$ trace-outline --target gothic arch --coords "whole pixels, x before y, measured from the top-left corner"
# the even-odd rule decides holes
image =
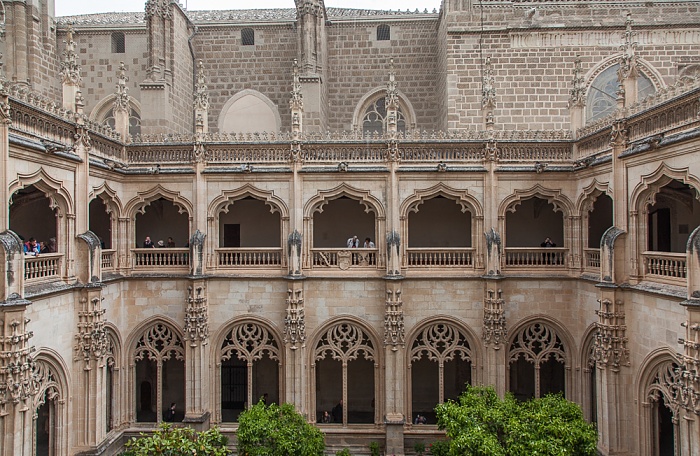
[[[574,207],[570,199],[563,194],[560,190],[549,189],[539,184],[537,184],[529,189],[523,190],[517,189],[500,203],[498,211],[499,217],[505,217],[506,211],[515,212],[518,205],[524,200],[534,197],[538,197],[544,199],[549,203],[553,205],[555,210],[563,213],[564,217],[571,217],[574,213]]]
[[[36,392],[32,405],[33,425],[35,433],[39,422],[43,417],[39,417],[38,410],[42,406],[50,404],[51,408],[47,411],[46,422],[48,429],[49,447],[52,454],[64,456],[68,454],[69,419],[68,407],[69,399],[69,386],[68,370],[66,364],[59,354],[52,349],[42,348],[34,358],[33,375],[34,388]],[[36,438],[33,442],[36,446]]]
[[[577,201],[576,206],[578,213],[582,216],[592,210],[595,202],[601,195],[606,194],[612,197],[612,190],[609,185],[609,182],[599,182],[595,177],[589,185],[584,188]]]
[[[384,206],[369,190],[360,190],[344,182],[334,188],[329,190],[319,190],[316,195],[309,199],[304,206],[304,218],[312,218],[315,212],[323,212],[323,207],[331,201],[344,196],[360,201],[365,207],[365,213],[374,212],[378,220],[383,221],[386,217]]]
[[[623,55],[619,53],[609,56],[597,64],[590,68],[584,76],[586,91],[586,98],[587,98],[592,84],[601,73],[607,69],[619,63],[622,56]],[[663,77],[659,71],[649,62],[637,55],[636,60],[639,69],[653,84],[656,91],[660,90],[666,86],[664,82]]]
[[[114,103],[116,99],[116,94],[110,94],[105,97],[96,104],[90,113],[89,118],[91,120],[99,123],[103,122],[105,118],[113,108]],[[129,103],[133,111],[140,117],[142,111],[141,106],[138,100],[130,96]]]
[[[254,381],[252,368],[254,363],[261,360],[267,356],[269,360],[277,362],[277,374],[278,382],[276,395],[283,403],[284,379],[284,345],[282,336],[271,321],[251,314],[237,316],[225,323],[214,338],[215,342],[212,348],[212,353],[216,368],[216,374],[213,403],[217,422],[222,422],[222,395],[221,374],[222,362],[235,359],[247,364],[247,377],[246,385],[247,397],[246,404],[255,404],[257,398],[253,394],[253,385]]]
[[[74,203],[69,191],[64,187],[62,182],[51,177],[43,168],[40,168],[32,174],[18,174],[17,179],[10,183],[9,188],[9,194],[12,195],[19,190],[32,185],[44,193],[50,202],[50,207],[53,211],[58,208],[57,216],[73,215],[74,211]]]
[[[474,217],[483,217],[483,208],[477,199],[470,194],[468,190],[458,190],[440,182],[432,187],[425,189],[421,189],[415,190],[413,194],[407,198],[401,203],[399,213],[402,218],[406,218],[411,211],[417,212],[420,205],[427,200],[437,196],[441,196],[453,200],[461,206],[461,212],[470,211]]]
[[[145,208],[154,201],[162,197],[170,201],[177,206],[180,214],[187,213],[191,221],[193,217],[193,206],[191,202],[182,196],[179,191],[169,190],[159,184],[148,190],[143,192],[138,192],[136,197],[132,198],[126,205],[124,209],[124,214],[131,219],[135,218],[137,212],[142,214],[145,213]]]
[[[596,379],[597,371],[596,363],[594,358],[595,338],[597,331],[597,324],[593,323],[587,328],[582,339],[581,349],[579,355],[581,370],[583,374],[581,381],[582,407],[584,415],[589,422],[593,422],[597,421],[597,400],[598,396]]]
[[[467,326],[459,319],[449,315],[437,315],[435,316],[426,318],[418,322],[406,338],[407,342],[407,347],[411,347],[414,343],[417,337],[427,328],[433,325],[442,323],[449,325],[456,330],[462,333],[470,348],[470,358],[474,366],[473,370],[481,366],[482,355],[480,338],[474,332],[471,328]],[[408,350],[406,354],[409,365],[412,357],[411,351],[413,350]]]
[[[353,113],[351,131],[361,130],[362,119],[367,108],[378,99],[386,96],[387,86],[380,86],[372,89],[363,95],[358,102]],[[416,113],[410,101],[401,90],[397,90],[398,94],[398,104],[404,116],[407,131],[416,129]]]
[[[234,105],[245,98],[253,98],[260,102],[268,117],[272,117],[267,121],[273,120],[276,127],[275,131],[280,131],[282,123],[278,108],[269,98],[260,92],[252,89],[245,89],[238,92],[226,101],[219,114],[217,123],[219,132],[226,133],[240,133],[240,131],[226,130],[227,119],[229,112]],[[260,129],[255,131],[263,132],[266,129]]]
[[[88,202],[89,202],[98,197],[104,201],[106,207],[106,211],[111,214],[117,219],[123,216],[123,205],[116,191],[111,188],[106,181],[98,187],[94,187],[88,196]]]
[[[688,168],[673,168],[662,162],[652,173],[641,176],[641,181],[637,184],[632,192],[630,200],[632,210],[642,213],[648,205],[653,205],[656,201],[656,196],[662,187],[666,185],[673,180],[677,180],[692,187],[696,193],[696,199],[700,199],[700,180],[695,176],[689,173]]]
[[[342,396],[345,406],[343,410],[343,425],[347,424],[348,400],[347,368],[349,364],[361,357],[365,360],[373,363],[373,397],[377,406],[374,410],[373,422],[378,423],[382,415],[383,389],[380,384],[384,383],[380,377],[380,368],[382,361],[382,345],[378,334],[362,320],[350,315],[341,315],[320,326],[310,339],[312,349],[308,350],[309,362],[309,378],[310,392],[317,391],[316,380],[317,363],[327,359],[340,362],[342,366]],[[312,413],[316,411],[317,394],[312,393],[309,400]]]
[[[572,383],[573,379],[571,373],[575,364],[572,355],[577,353],[576,346],[570,334],[560,323],[546,315],[539,314],[531,316],[519,322],[513,329],[508,345],[508,372],[510,373],[511,365],[521,357],[526,361],[532,363],[536,367],[535,390],[535,398],[541,394],[538,366],[550,359],[561,362],[564,369],[564,389],[565,395],[569,400],[573,400],[572,395],[574,389]],[[510,374],[507,389],[510,390]]]
[[[678,369],[680,363],[675,353],[668,348],[659,348],[648,354],[643,361],[640,366],[635,383],[638,387],[636,402],[639,406],[640,426],[640,455],[653,455],[658,449],[658,426],[657,417],[659,402],[663,401],[671,412],[672,416],[674,444],[676,455],[680,454],[680,433],[682,428],[679,426],[680,408],[675,396],[674,385],[679,379],[680,373]]]
[[[211,201],[208,208],[208,218],[216,220],[220,212],[228,212],[228,207],[236,201],[248,197],[263,201],[269,207],[271,213],[279,212],[282,220],[289,220],[289,210],[287,204],[280,198],[274,194],[274,191],[268,191],[260,189],[249,183],[246,184],[234,190],[225,190],[218,196]]]
[[[108,377],[106,377],[104,382],[106,389],[105,395],[106,415],[105,420],[110,430],[117,427],[127,420],[124,414],[124,403],[122,399],[125,386],[122,380],[123,353],[121,336],[117,327],[110,323],[105,323],[105,327],[107,340],[107,347],[104,366],[107,371]]]

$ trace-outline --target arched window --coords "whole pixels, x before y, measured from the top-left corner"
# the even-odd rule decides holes
[[[385,104],[385,97],[381,96],[373,100],[365,109],[361,122],[361,126],[363,135],[381,134],[386,130],[387,112]],[[397,113],[397,130],[400,132],[406,132],[406,120],[400,104]]]
[[[271,100],[261,93],[251,89],[246,89],[237,93],[227,101],[221,111],[218,121],[218,126],[221,133],[248,133],[279,132],[281,125],[281,118],[277,107]]]
[[[646,388],[641,402],[642,408],[642,413],[649,428],[641,430],[647,437],[643,442],[649,451],[644,453],[662,456],[675,456],[680,455],[679,435],[679,419],[680,411],[678,405],[674,400],[673,392],[674,388],[680,381],[680,373],[679,366],[675,361],[667,360],[657,365],[647,377],[647,385],[641,385]]]
[[[130,106],[129,117],[129,135],[134,137],[141,134],[141,122],[140,113],[133,107],[135,106]],[[114,116],[114,112],[113,108],[107,111],[102,119],[102,122],[107,124],[113,129],[115,128],[116,124]]]
[[[243,46],[250,46],[255,45],[255,33],[254,29],[250,28],[243,28],[241,31],[241,41]]]
[[[588,122],[602,118],[611,113],[615,110],[619,82],[617,76],[620,65],[614,64],[603,71],[598,75],[591,85],[588,93],[587,104],[587,113],[586,118]],[[640,71],[637,81],[638,100],[640,100],[655,92],[655,88],[650,78]]]

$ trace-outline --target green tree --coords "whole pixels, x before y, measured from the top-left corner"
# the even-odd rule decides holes
[[[322,456],[325,449],[324,437],[320,430],[305,421],[303,416],[296,411],[293,405],[289,404],[278,405],[274,404],[267,406],[261,401],[256,405],[240,414],[237,434],[239,455],[256,456]]]
[[[524,402],[517,401],[510,393],[502,401],[492,387],[469,387],[459,398],[459,403],[449,401],[436,407],[439,428],[444,429],[450,440],[449,456],[529,456],[533,455],[546,456],[592,456],[596,454],[597,433],[593,426],[585,422],[579,405],[566,400],[559,395],[550,395],[542,398]]]
[[[179,456],[225,456],[230,453],[227,448],[228,438],[220,433],[219,429],[215,428],[202,432],[197,432],[193,429],[188,427],[174,427],[164,422],[151,436],[141,432],[141,437],[132,437],[125,445],[126,450],[121,455],[126,456],[151,456],[156,455]]]

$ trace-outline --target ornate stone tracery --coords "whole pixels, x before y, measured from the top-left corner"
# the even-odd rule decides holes
[[[254,362],[262,359],[266,355],[272,360],[280,362],[280,351],[278,343],[271,331],[258,323],[248,321],[233,326],[231,330],[227,332],[221,347],[220,356],[220,361],[225,361],[230,359],[235,355],[239,360],[244,361],[250,366]]]
[[[418,361],[424,357],[431,361],[437,362],[441,368],[445,362],[454,360],[456,357],[464,361],[472,362],[472,354],[467,335],[464,331],[449,323],[445,322],[438,322],[429,325],[420,331],[414,340],[412,345],[410,354],[412,363]]]
[[[551,357],[557,361],[562,363],[566,363],[566,355],[562,341],[556,331],[545,324],[540,322],[535,322],[522,329],[510,345],[509,360],[511,364],[516,361],[522,356],[527,361],[537,366],[546,361]]]
[[[336,361],[341,361],[344,365],[351,361],[355,360],[360,356],[369,361],[375,361],[375,350],[371,339],[365,331],[359,327],[349,322],[343,322],[330,327],[319,340],[314,353],[316,362],[329,357]]]
[[[180,361],[184,361],[184,347],[180,336],[169,326],[164,323],[158,322],[146,329],[138,341],[133,354],[134,361],[148,360],[157,362],[159,364],[172,359]]]

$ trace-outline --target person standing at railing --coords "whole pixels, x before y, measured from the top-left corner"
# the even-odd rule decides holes
[[[167,247],[170,248],[175,248],[176,246],[173,238],[172,237],[168,237],[167,242]]]
[[[356,235],[351,237],[347,240],[347,248],[359,248],[359,240],[357,236]]]
[[[555,257],[556,254],[548,253],[544,253],[543,255],[544,263],[547,264],[555,264],[558,262],[554,261]],[[550,237],[546,237],[544,241],[541,243],[541,247],[546,248],[556,247],[558,245],[552,241]]]
[[[149,236],[146,236],[146,237],[143,244],[143,248],[155,248],[155,245]]]
[[[35,238],[31,237],[30,238],[24,245],[24,251],[25,255],[36,256],[38,256],[40,252],[40,247]]]
[[[372,240],[368,237],[366,237],[364,243],[364,248],[375,248],[375,243],[371,241]]]

